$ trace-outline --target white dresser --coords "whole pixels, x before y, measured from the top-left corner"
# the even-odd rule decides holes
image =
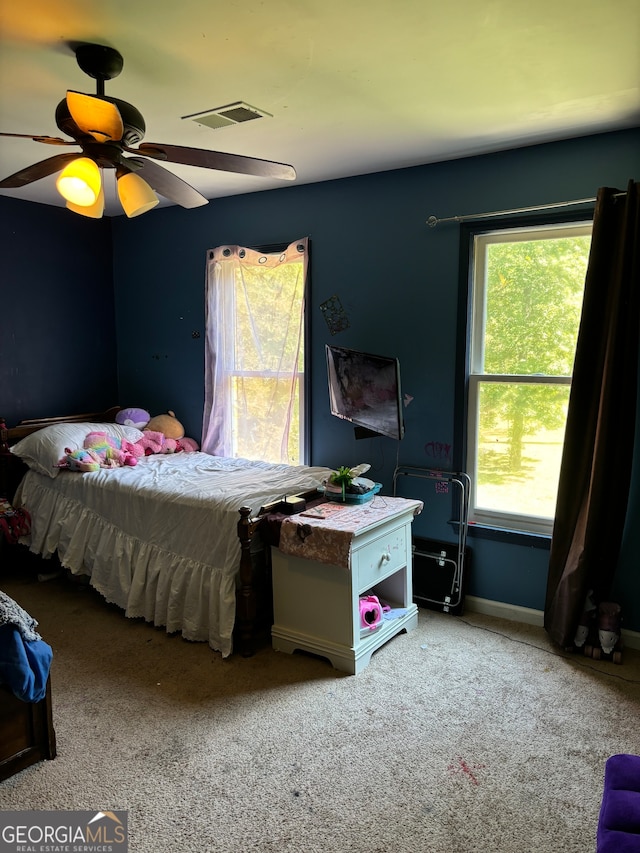
[[[373,652],[401,631],[409,631],[417,625],[417,605],[413,602],[411,563],[411,527],[414,516],[423,509],[420,501],[376,496],[371,503],[349,508],[324,520],[295,516],[282,524],[295,524],[300,544],[287,546],[281,531],[280,548],[272,548],[274,616],[272,643],[274,649],[290,653],[302,649],[328,658],[336,669],[356,675],[367,666]],[[365,593],[372,593],[391,608],[376,628],[361,628],[359,600]],[[318,541],[330,542],[332,536],[341,537],[343,556],[334,563],[325,561],[322,554],[318,555]],[[294,543],[293,528],[288,528],[289,542]],[[311,545],[314,536],[315,553]]]

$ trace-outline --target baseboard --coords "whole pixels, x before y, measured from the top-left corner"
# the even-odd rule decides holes
[[[512,604],[480,598],[475,596],[467,595],[465,598],[465,607],[469,610],[487,615],[532,625],[543,627],[544,619],[543,611]]]
[[[470,611],[540,627],[544,626],[544,615],[543,611],[512,604],[466,595],[465,600],[465,607]],[[623,629],[622,634],[624,645],[629,648],[640,649],[640,632]]]

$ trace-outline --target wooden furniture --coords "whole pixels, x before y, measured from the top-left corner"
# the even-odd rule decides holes
[[[40,419],[25,419],[13,428],[7,428],[5,419],[0,417],[0,496],[11,500],[20,481],[28,469],[22,461],[10,452],[10,446],[15,444],[23,438],[45,427],[65,423],[77,423],[88,422],[113,423],[120,407],[116,406],[102,412]]]
[[[46,696],[40,702],[28,703],[19,699],[4,685],[0,685],[0,780],[4,780],[24,769],[44,759],[54,759],[56,755],[56,740],[52,717],[51,686],[48,680]]]
[[[30,703],[18,699],[6,685],[0,684],[0,782],[42,760],[56,758],[56,741],[52,715],[51,686],[49,678],[45,697],[40,702]],[[0,418],[0,496],[11,499],[25,469],[21,462],[9,452],[9,432],[4,421]],[[9,562],[9,545],[0,533],[0,557],[4,563]],[[18,441],[21,436],[12,436],[12,441]]]
[[[274,499],[276,495],[292,493],[291,483],[284,485],[287,479],[295,483],[295,488],[321,482],[325,469],[288,466],[288,471],[279,473],[271,479],[265,473],[263,492],[243,495],[242,488],[238,487],[238,506],[251,499],[255,501],[254,508],[243,506],[239,509],[239,521],[231,520],[222,533],[215,523],[211,523],[206,530],[207,536],[221,543],[228,541],[228,536],[237,531],[239,542],[236,582],[232,576],[235,567],[228,562],[234,549],[225,546],[224,582],[225,586],[225,608],[230,595],[232,611],[235,596],[235,623],[233,612],[230,619],[226,614],[223,627],[226,655],[230,650],[229,630],[233,630],[233,648],[245,656],[251,655],[262,640],[268,641],[271,622],[271,586],[268,571],[268,550],[266,555],[259,541],[259,530],[263,520],[251,518],[252,513],[262,504]],[[10,430],[0,418],[0,483],[6,497],[12,498],[18,484],[28,469],[19,458],[10,452],[9,447],[21,439],[46,427],[59,425],[93,423],[106,424],[113,423],[119,408],[114,407],[104,412],[24,421]],[[222,621],[216,597],[211,593],[211,601],[198,608],[197,618],[208,607],[207,614]],[[213,504],[217,499],[219,506],[224,506],[217,497],[215,489],[203,488],[202,497]],[[197,571],[204,572],[199,567],[209,565],[210,548],[203,557],[191,561]],[[143,615],[148,621],[157,621],[144,613],[139,613],[140,587],[136,586],[138,600],[130,615],[137,616]],[[234,465],[234,473],[227,475],[229,484],[237,482],[235,468],[239,460],[226,460]],[[48,494],[53,494],[52,483],[44,483],[40,489],[41,494],[46,488]],[[128,609],[128,602],[121,603],[119,598],[112,597],[108,599]],[[193,583],[188,589],[193,596],[199,587]],[[167,547],[163,553],[175,553],[173,547]],[[252,476],[246,475],[253,487],[255,480]],[[199,529],[204,537],[205,525],[201,525]],[[219,581],[222,569],[214,576]],[[29,511],[29,502],[25,500],[25,508]],[[187,636],[188,640],[203,638]],[[184,505],[190,499],[185,494]],[[81,569],[76,565],[73,570],[77,572]],[[189,627],[195,623],[189,618]],[[117,590],[122,593],[121,599],[127,591]],[[201,589],[205,589],[205,583],[203,579]],[[146,569],[141,565],[141,573]],[[201,628],[198,621],[196,628]],[[116,470],[115,475],[122,473]]]
[[[381,499],[386,510],[373,521],[367,521],[366,506],[362,508],[362,522],[353,532],[347,566],[330,564],[298,555],[284,554],[282,548],[272,547],[272,569],[274,612],[272,643],[274,649],[290,653],[301,649],[327,658],[336,669],[353,674],[361,672],[369,663],[373,652],[401,631],[408,631],[417,626],[417,605],[413,602],[411,563],[411,526],[414,515],[421,502],[385,497]],[[392,608],[391,613],[395,618],[385,619],[375,629],[360,627],[360,596],[371,591]],[[339,516],[335,515],[319,523],[329,532]],[[309,520],[300,515],[298,522]]]

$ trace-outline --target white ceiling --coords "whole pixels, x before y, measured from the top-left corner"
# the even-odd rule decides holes
[[[125,58],[121,75],[105,84],[106,94],[133,103],[144,116],[147,127],[145,141],[206,148],[293,164],[301,184],[416,165],[640,125],[640,3],[636,0],[460,0],[454,3],[431,0],[207,0],[5,0],[0,5],[0,132],[62,136],[54,121],[54,109],[69,88],[95,95],[96,83],[79,69],[69,43],[84,41],[114,46]],[[275,180],[172,165],[168,167],[210,199],[292,184]],[[213,131],[182,117],[241,100],[274,116]],[[27,140],[0,137],[0,179],[63,150]],[[0,194],[61,206],[53,175],[19,190],[1,190]],[[107,214],[120,215],[120,206],[108,195]]]

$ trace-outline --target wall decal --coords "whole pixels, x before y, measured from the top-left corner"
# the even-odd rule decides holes
[[[348,328],[350,324],[347,316],[337,295],[334,295],[320,305],[320,309],[323,313],[326,322],[330,332],[333,335]]]
[[[431,441],[424,445],[425,452],[428,457],[439,460],[443,460],[449,462],[451,457],[451,444],[435,441]]]

